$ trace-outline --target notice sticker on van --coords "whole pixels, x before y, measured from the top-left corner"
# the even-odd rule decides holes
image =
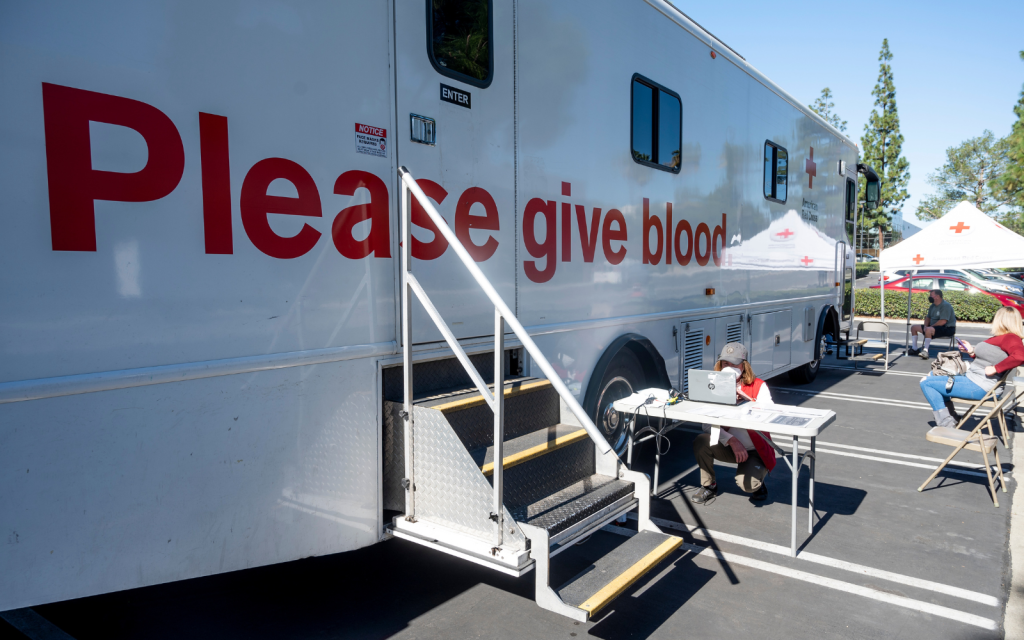
[[[355,125],[355,152],[381,157],[387,157],[386,129],[357,123]]]

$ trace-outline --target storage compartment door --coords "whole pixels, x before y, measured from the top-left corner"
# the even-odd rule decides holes
[[[790,364],[791,358],[792,326],[792,310],[773,312],[774,320],[774,331],[775,335],[774,346],[772,357],[772,368],[776,369]]]
[[[751,314],[750,333],[751,331],[749,360],[756,375],[760,376],[774,369],[774,357],[776,336],[775,331],[775,313],[770,313]]]

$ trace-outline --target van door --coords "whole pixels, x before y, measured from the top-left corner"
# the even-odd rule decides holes
[[[714,335],[716,328],[716,319],[706,319],[695,321],[686,321],[681,323],[680,330],[682,347],[680,356],[680,375],[681,387],[684,393],[688,393],[688,379],[687,372],[691,369],[697,369],[710,370],[714,367],[716,354],[714,350]]]
[[[423,189],[509,307],[515,310],[514,112],[512,3],[468,0],[455,3],[436,0],[397,0],[395,4],[396,94],[398,132],[394,135],[398,164],[407,168]],[[437,234],[413,222],[413,272],[457,338],[492,335],[494,308],[454,253]],[[442,337],[420,305],[414,304],[413,342],[439,341]]]

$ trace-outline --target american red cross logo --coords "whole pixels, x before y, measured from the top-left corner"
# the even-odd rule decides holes
[[[914,264],[920,265],[920,263],[925,259],[919,254],[912,260],[916,263]]]
[[[810,147],[810,156],[805,162],[805,170],[808,175],[809,183],[809,188],[813,188],[813,177],[816,177],[816,164],[813,160],[813,147]]]
[[[800,260],[805,266],[807,266],[814,261],[811,259],[807,256],[806,256]]]
[[[788,239],[788,237],[794,234],[795,233],[791,231],[787,228],[782,232],[780,232],[775,235]]]
[[[970,226],[965,226],[963,221],[959,221],[956,226],[950,226],[949,229],[954,230],[956,234],[960,234],[965,230],[970,229]]]

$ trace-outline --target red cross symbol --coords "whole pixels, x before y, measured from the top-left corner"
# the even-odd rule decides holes
[[[970,226],[965,226],[963,222],[959,221],[956,226],[950,226],[949,229],[955,231],[955,233],[959,234],[963,231],[970,228]]]
[[[921,262],[923,262],[924,258],[919,254],[912,260],[916,263],[914,264],[920,265]]]
[[[813,177],[816,177],[816,164],[813,160],[813,147],[810,147],[810,156],[805,162],[805,170],[808,175],[809,179],[809,188],[813,188]]]
[[[811,259],[807,256],[804,257],[804,258],[799,261],[801,262],[806,266],[813,262],[813,259]]]
[[[792,232],[787,228],[782,232],[780,232],[775,235],[780,236],[781,236],[786,239],[790,236],[795,234]]]

